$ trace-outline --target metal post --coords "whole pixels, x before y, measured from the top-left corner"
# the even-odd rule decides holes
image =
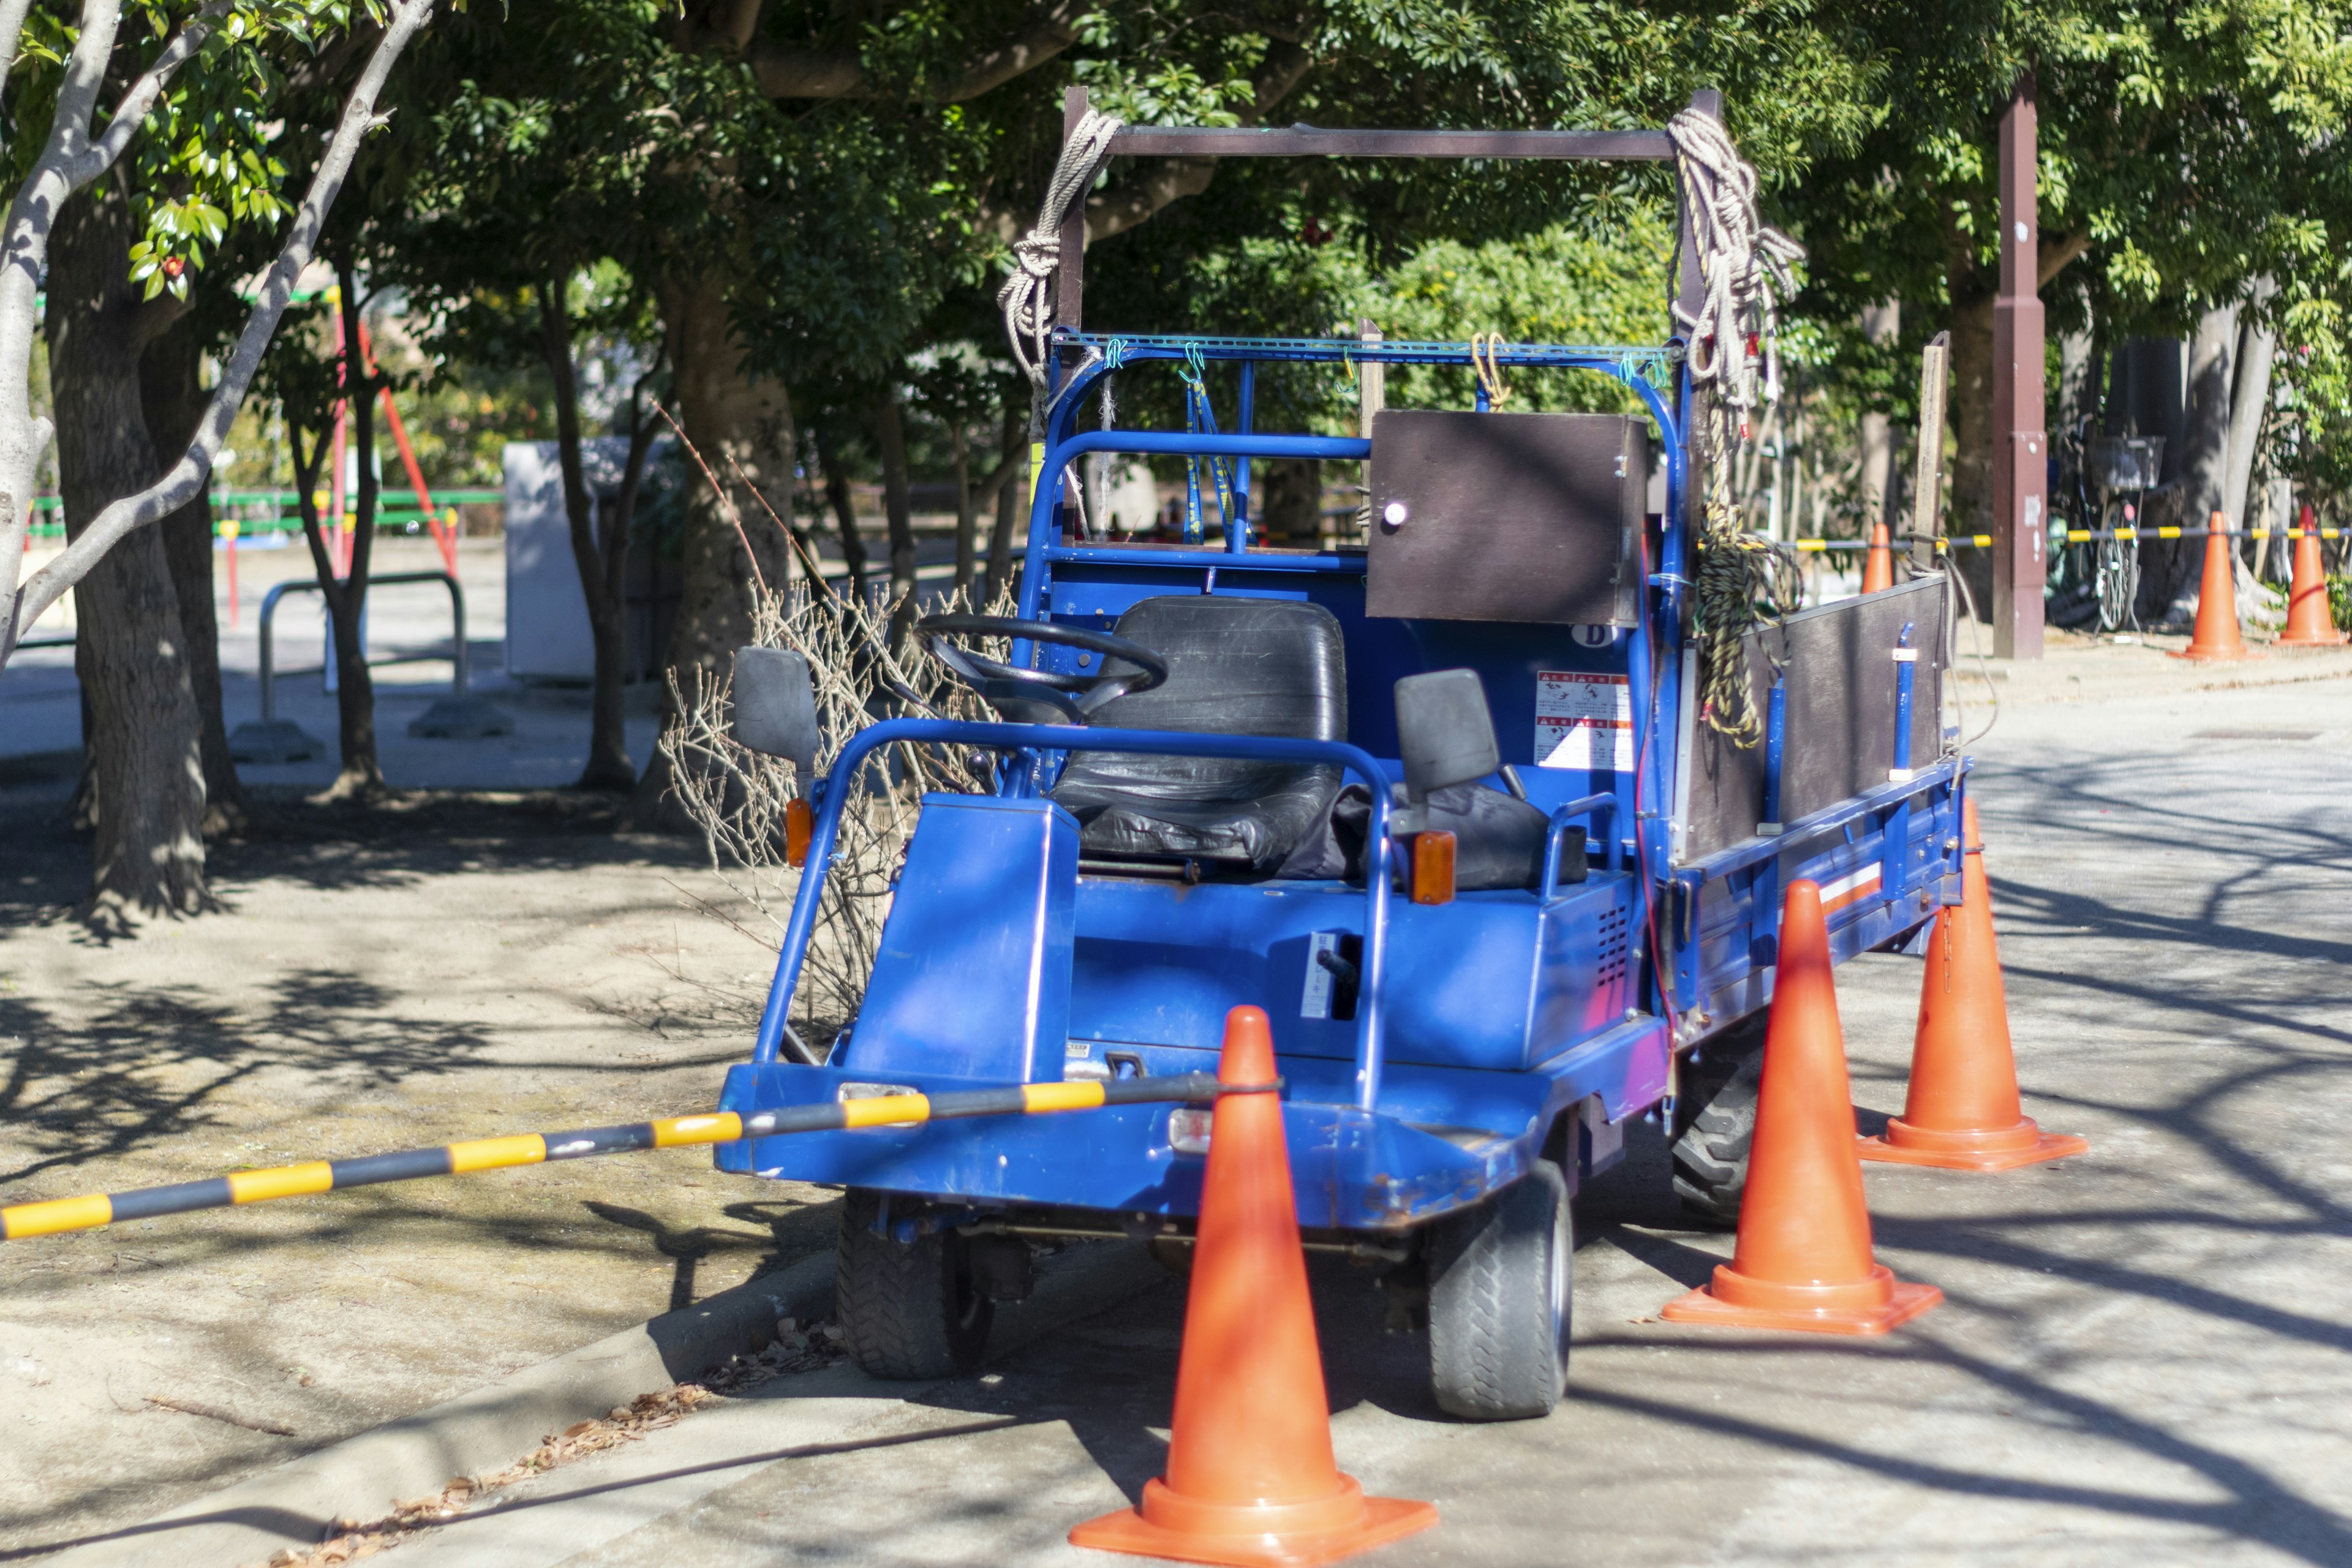
[[[2039,299],[2035,82],[2031,71],[2021,77],[2000,124],[2000,291],[1994,306],[1994,496],[1993,630],[1996,657],[2036,660],[2043,655],[2043,589],[2045,578],[2046,441],[2044,427],[2044,310]]]
[[[1911,745],[1917,650],[1910,645],[1915,625],[1907,621],[1902,627],[1893,655],[1896,674],[1896,697],[1889,782],[1906,783],[1913,777]],[[1907,891],[1909,842],[1913,804],[1907,797],[1890,814],[1884,833],[1881,871],[1882,894],[1888,899],[1899,898]]]
[[[1231,553],[1244,553],[1248,548],[1249,494],[1251,475],[1250,459],[1244,457],[1234,460],[1231,514],[1226,520],[1227,533],[1226,547]],[[1255,361],[1243,361],[1239,366],[1237,433],[1246,435],[1254,432]]]
[[[1938,514],[1947,395],[1949,333],[1938,332],[1922,350],[1918,434],[1913,497],[1912,547],[1915,574],[1935,567],[1935,540],[1939,532]]]
[[[453,619],[452,689],[408,726],[411,736],[423,738],[481,738],[512,733],[513,719],[487,700],[470,694],[464,592],[456,576],[444,571],[389,574],[373,579],[373,588],[438,581],[450,595]],[[274,584],[264,598],[258,627],[261,721],[239,725],[230,738],[231,755],[236,761],[272,764],[300,761],[323,753],[324,746],[292,721],[277,719],[275,702],[274,616],[278,602],[289,592],[321,592],[316,580],[292,580]],[[367,660],[370,666],[417,661],[430,655]],[[282,673],[324,673],[320,668]]]

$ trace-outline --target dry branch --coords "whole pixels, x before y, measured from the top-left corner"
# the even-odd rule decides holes
[[[943,747],[901,743],[874,752],[847,784],[834,857],[793,1014],[813,1040],[830,1037],[857,1013],[898,877],[927,792],[978,794],[993,789],[993,759]],[[673,793],[704,836],[713,875],[768,922],[767,944],[778,949],[803,875],[784,860],[786,808],[807,789],[790,763],[740,746],[731,736],[730,683],[724,675],[698,668],[670,676],[675,721],[659,742],[672,770]],[[817,776],[827,773],[846,742],[876,719],[912,708],[902,692],[920,699],[922,708],[947,717],[984,718],[977,700],[911,637],[894,651],[887,644],[893,606],[846,593],[814,594],[803,581],[784,594],[757,593],[753,608],[753,639],[760,646],[796,649],[810,662],[823,737],[817,759]],[[939,608],[965,608],[961,592]],[[1008,594],[994,613],[1011,613]]]

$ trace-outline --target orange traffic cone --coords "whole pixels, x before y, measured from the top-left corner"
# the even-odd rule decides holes
[[[1874,525],[1871,542],[1867,550],[1861,588],[1861,593],[1867,594],[1893,587],[1894,582],[1890,533],[1885,523],[1881,521]]]
[[[2212,512],[2192,639],[2188,647],[2169,656],[2198,661],[2238,660],[2253,657],[2242,638],[2235,602],[2235,555],[2224,512]]]
[[[2087,1152],[2088,1142],[2080,1136],[2045,1133],[2021,1111],[1975,803],[1964,803],[1963,903],[1938,911],[1929,943],[1906,1110],[1901,1117],[1890,1119],[1885,1135],[1859,1141],[1863,1160],[1979,1171],[2000,1171]]]
[[[2294,548],[2289,609],[2284,630],[2275,642],[2279,646],[2334,646],[2347,643],[2347,635],[2334,627],[2314,509],[2307,503],[2301,508]]]
[[[1820,888],[1811,880],[1797,880],[1787,889],[1758,1110],[1733,1262],[1715,1268],[1712,1282],[1664,1306],[1660,1316],[1677,1322],[1857,1334],[1882,1333],[1939,1303],[1943,1294],[1935,1287],[1900,1283],[1874,1258]]]
[[[1078,1525],[1068,1537],[1076,1545],[1197,1563],[1240,1565],[1324,1563],[1430,1527],[1438,1516],[1431,1503],[1366,1496],[1357,1480],[1338,1471],[1277,1095],[1223,1095],[1216,1103],[1192,1267],[1166,1474],[1147,1483],[1139,1504]],[[1276,1074],[1269,1023],[1262,1009],[1244,1006],[1229,1013],[1219,1077],[1226,1084],[1268,1084]]]

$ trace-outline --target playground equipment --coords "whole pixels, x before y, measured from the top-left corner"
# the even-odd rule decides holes
[[[1702,1213],[1722,1215],[1745,1181],[1744,1110],[1722,1091],[1772,993],[1783,888],[1818,885],[1823,964],[1902,940],[1960,897],[1962,757],[1940,721],[1947,587],[1934,575],[1721,638],[1730,671],[1702,668],[1695,552],[1735,356],[1756,353],[1723,243],[1725,181],[1686,196],[1675,342],[1643,347],[1111,334],[1083,329],[1076,199],[1101,157],[1324,155],[1676,160],[1719,110],[1707,94],[1668,132],[1489,132],[1126,129],[1088,115],[1074,92],[1072,148],[1007,296],[1018,351],[1038,369],[1043,420],[1017,616],[934,616],[918,628],[1000,721],[894,717],[847,736],[823,778],[807,668],[785,652],[738,658],[738,737],[795,763],[814,811],[803,876],[751,1061],[730,1069],[721,1104],[747,1117],[790,1106],[994,1082],[1136,1081],[1208,1069],[1233,1007],[1264,1005],[1286,1088],[1280,1107],[1305,1241],[1372,1268],[1428,1322],[1438,1401],[1474,1419],[1541,1415],[1561,1395],[1569,1340],[1570,1197],[1621,1158],[1628,1121],[1652,1113],[1679,1134],[1677,1185]],[[975,1366],[993,1305],[1022,1287],[985,1260],[999,1239],[1131,1234],[1178,1262],[1192,1237],[1211,1130],[1186,1110],[1129,1105],[1066,1127],[1021,1122],[750,1139],[719,1148],[720,1168],[846,1186],[838,1297],[851,1350],[875,1373],[930,1378]],[[852,781],[890,746],[946,746],[995,757],[996,794],[927,797],[859,1015],[821,1061],[787,1025]],[[1384,408],[1359,438],[1258,432],[1252,411],[1261,365],[1454,364],[1478,372],[1474,409]],[[1223,537],[1156,545],[1094,538],[1069,500],[1081,458],[1134,453],[1208,464],[1230,512]],[[1301,551],[1252,547],[1251,464],[1297,457],[1364,463],[1371,521],[1362,542]],[[1636,396],[1646,416],[1496,413],[1490,387],[1547,372],[1608,376]],[[1186,429],[1079,428],[1111,373],[1176,372],[1187,385]],[[1742,689],[1762,732],[1745,745],[1704,719],[1699,693]],[[1665,510],[1644,515],[1653,444],[1664,454]],[[1234,415],[1223,430],[1200,404],[1223,388]]]
[[[260,720],[239,724],[228,740],[236,761],[275,764],[301,761],[323,753],[324,746],[292,721],[278,719],[275,707],[275,681],[280,674],[323,674],[326,665],[280,672],[274,659],[274,616],[280,600],[289,593],[320,593],[315,579],[290,579],[273,585],[265,595],[258,624]],[[438,738],[479,738],[511,733],[513,720],[486,699],[469,693],[464,591],[456,577],[446,572],[390,574],[370,579],[371,589],[418,583],[443,583],[450,595],[453,622],[452,690],[409,724],[412,736]],[[441,655],[431,652],[369,659],[372,666],[431,660]]]

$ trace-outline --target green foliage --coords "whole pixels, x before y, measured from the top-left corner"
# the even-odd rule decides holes
[[[135,219],[143,232],[132,249],[132,277],[150,300],[163,292],[186,299],[193,277],[221,251],[233,224],[272,228],[289,216],[289,164],[282,153],[289,68],[352,27],[352,8],[346,0],[235,0],[198,50],[175,74],[122,160]],[[65,62],[79,33],[66,11],[42,4],[32,8],[11,74],[5,114],[0,114],[11,178],[22,181],[42,149],[52,121]],[[149,2],[127,5],[109,79],[114,92],[149,65],[200,10],[198,4]],[[92,135],[104,134],[104,95]]]

